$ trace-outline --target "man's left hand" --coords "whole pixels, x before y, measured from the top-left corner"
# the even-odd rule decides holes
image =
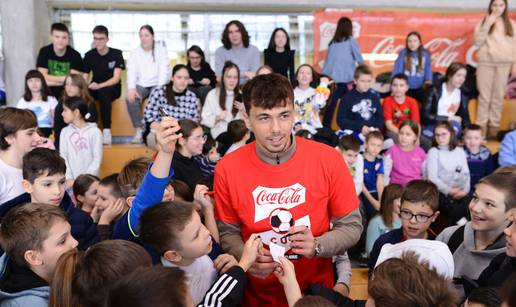
[[[289,229],[289,233],[292,234],[289,238],[291,243],[290,245],[293,252],[297,254],[301,255],[307,258],[313,258],[315,255],[315,250],[316,244],[315,239],[311,231],[311,229],[306,226],[301,225],[299,226],[294,226]]]

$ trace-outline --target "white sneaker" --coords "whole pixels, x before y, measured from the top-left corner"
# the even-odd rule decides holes
[[[136,132],[131,142],[131,143],[135,144],[139,144],[143,143],[143,138],[142,136],[143,132],[141,128],[136,128]]]
[[[103,129],[103,144],[108,145],[112,144],[112,139],[111,130],[109,129]]]

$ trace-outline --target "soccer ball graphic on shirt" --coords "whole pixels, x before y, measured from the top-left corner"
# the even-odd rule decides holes
[[[279,208],[272,211],[269,216],[269,221],[273,231],[277,233],[282,234],[286,233],[290,227],[294,226],[295,222],[291,213],[286,209],[282,208]]]

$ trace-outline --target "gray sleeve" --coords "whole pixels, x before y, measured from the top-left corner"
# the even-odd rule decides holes
[[[333,226],[331,230],[316,238],[319,243],[320,243],[322,250],[320,257],[331,257],[344,254],[347,250],[355,245],[358,241],[362,232],[363,228],[361,220],[361,216],[358,208],[343,217],[332,218],[332,222]]]
[[[460,226],[451,226],[446,228],[436,237],[436,239],[434,240],[440,241],[446,244],[447,244],[453,234]]]
[[[350,287],[350,281],[352,273],[351,263],[348,255],[347,252],[342,255],[339,255],[335,257],[335,262],[337,274],[337,282],[335,283],[341,283],[345,284],[349,289]]]
[[[239,260],[243,251],[244,246],[244,242],[241,235],[240,223],[228,223],[217,221],[217,225],[219,230],[220,240],[221,246],[224,251],[234,256],[238,260]]]

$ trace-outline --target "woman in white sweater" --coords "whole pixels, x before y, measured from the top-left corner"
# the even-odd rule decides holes
[[[210,91],[207,96],[201,115],[201,124],[209,128],[211,132],[212,137],[220,142],[224,143],[225,135],[227,135],[227,129],[228,123],[235,119],[240,119],[245,111],[240,97],[239,82],[240,73],[238,67],[233,62],[226,62],[222,71],[222,81],[220,85]],[[230,139],[228,144],[231,145]]]
[[[166,48],[160,45],[155,44],[153,28],[149,25],[144,25],[139,29],[140,45],[131,52],[127,66],[127,86],[128,90],[126,98],[128,109],[133,125],[137,131],[133,139],[133,143],[142,143],[142,120],[140,107],[142,102],[148,97],[153,88],[162,86],[168,83],[169,79],[170,66],[170,62]]]
[[[425,169],[426,178],[433,182],[438,187],[440,194],[440,198],[439,209],[441,213],[448,217],[448,221],[449,225],[453,225],[462,218],[466,216],[468,203],[466,198],[470,190],[470,174],[465,152],[462,147],[457,146],[458,142],[452,125],[449,121],[440,121],[435,125],[433,147],[428,151]]]

